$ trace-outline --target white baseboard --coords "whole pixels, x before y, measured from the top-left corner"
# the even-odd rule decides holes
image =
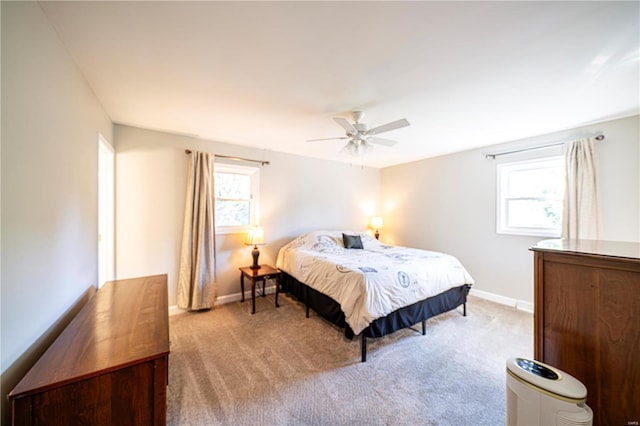
[[[169,306],[169,316],[175,315],[179,313],[185,312],[185,311],[177,307],[177,305],[171,305],[173,306]]]
[[[229,303],[236,302],[242,300],[242,292],[239,292],[232,294],[218,297],[213,305],[221,305]],[[169,306],[169,316],[173,315],[187,311],[181,309],[175,305]],[[275,293],[275,285],[265,287],[265,294],[271,294]],[[251,294],[250,290],[245,292],[245,300],[251,300]],[[255,297],[259,297],[257,293]],[[258,293],[258,291],[255,292]]]
[[[534,305],[533,303],[520,300],[519,299],[516,303],[516,308],[520,310],[532,313],[534,312]]]
[[[470,293],[470,295],[474,296],[495,302],[501,304],[513,307],[519,310],[525,311],[533,314],[533,303],[528,302],[488,292],[476,289],[472,287]]]

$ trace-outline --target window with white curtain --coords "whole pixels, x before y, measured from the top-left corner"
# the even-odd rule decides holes
[[[540,159],[497,164],[497,233],[504,234],[559,237],[561,233],[562,214],[564,194],[564,160],[562,156],[557,156]]]
[[[216,233],[237,233],[244,232],[252,226],[259,224],[259,168],[218,163],[214,164],[214,188]]]

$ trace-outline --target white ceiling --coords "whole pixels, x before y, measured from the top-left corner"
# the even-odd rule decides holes
[[[593,122],[640,113],[640,2],[255,2],[41,2],[42,7],[113,122],[195,136],[205,139],[352,163],[354,158],[340,152],[345,141],[304,142],[308,139],[344,136],[344,131],[331,118],[363,109],[365,122],[372,127],[406,117],[412,126],[382,135],[400,142],[393,147],[378,146],[357,164],[383,167],[438,155],[562,130]]]

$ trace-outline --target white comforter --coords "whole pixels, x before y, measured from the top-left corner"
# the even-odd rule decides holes
[[[398,309],[464,284],[474,284],[473,279],[459,261],[451,255],[429,251],[383,244],[367,234],[344,232],[350,235],[360,235],[365,249],[345,249],[341,231],[317,231],[302,235],[281,248],[277,258],[277,268],[333,299],[339,303],[349,325],[355,334],[360,334],[373,320],[385,316]]]

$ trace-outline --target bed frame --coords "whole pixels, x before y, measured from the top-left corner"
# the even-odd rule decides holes
[[[454,309],[462,305],[463,309],[463,316],[466,316],[466,306],[467,296],[472,286],[465,284],[450,289],[440,294],[399,309],[383,317],[374,320],[361,334],[361,350],[362,362],[366,362],[367,350],[367,338],[375,338],[384,336],[398,330],[410,327],[418,323],[422,323],[422,335],[426,333],[426,320],[437,315]],[[344,314],[337,302],[325,294],[321,293],[282,271],[282,281],[283,291],[287,292],[306,305],[306,317],[308,318],[311,309],[330,322],[345,329],[345,336],[349,339],[353,339],[354,333],[350,326],[346,323]]]

